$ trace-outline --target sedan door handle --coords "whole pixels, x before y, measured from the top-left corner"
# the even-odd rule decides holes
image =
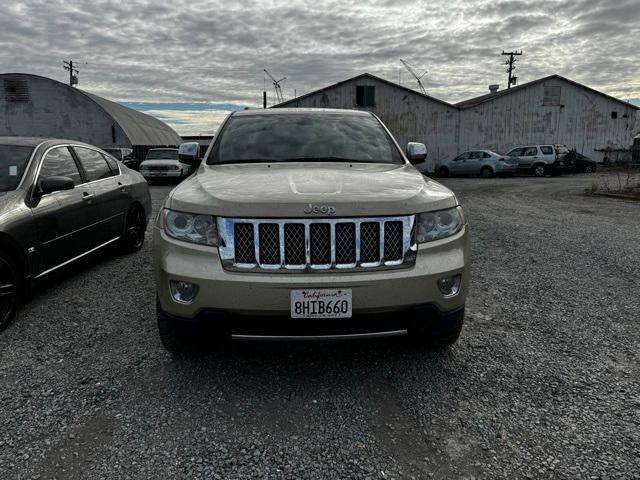
[[[121,182],[118,182],[118,186],[119,186],[121,192],[127,192],[127,186],[122,184]]]
[[[91,201],[93,198],[93,194],[87,193],[89,192],[84,192],[83,195],[82,200],[85,201]]]

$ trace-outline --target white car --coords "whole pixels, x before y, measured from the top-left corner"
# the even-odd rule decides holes
[[[172,148],[155,148],[148,151],[144,161],[140,165],[140,172],[146,180],[161,179],[171,179],[179,181],[189,175],[189,167],[178,160],[178,149]]]

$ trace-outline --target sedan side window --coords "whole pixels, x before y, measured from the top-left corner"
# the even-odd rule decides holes
[[[480,158],[479,152],[471,152],[469,156],[469,159],[475,160]]]
[[[466,160],[468,158],[469,154],[468,152],[466,153],[464,153],[455,158],[454,161],[459,161]]]
[[[483,158],[488,159],[488,158],[492,158],[493,157],[489,154],[485,152],[483,152]]]
[[[116,176],[120,174],[119,168],[116,160],[112,157],[108,155],[102,154],[103,157],[106,161],[113,175]]]
[[[38,177],[38,186],[42,179],[52,176],[61,176],[71,178],[76,186],[82,183],[81,177],[77,166],[70,152],[67,147],[58,147],[49,151],[46,155],[41,165]]]
[[[87,176],[87,181],[89,182],[103,179],[111,177],[113,175],[109,166],[101,153],[87,148],[79,147],[73,147]]]

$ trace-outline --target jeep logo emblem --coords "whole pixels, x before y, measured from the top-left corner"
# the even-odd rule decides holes
[[[336,210],[334,206],[308,204],[305,206],[304,211],[305,214],[319,214],[334,215]]]

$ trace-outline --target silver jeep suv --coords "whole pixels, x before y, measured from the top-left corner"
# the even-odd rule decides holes
[[[377,116],[363,111],[295,109],[271,109],[232,113],[225,121],[196,172],[170,193],[157,219],[154,231],[154,255],[159,335],[167,349],[181,355],[210,349],[214,339],[241,338],[335,338],[407,334],[428,344],[447,345],[455,341],[461,331],[469,279],[469,244],[467,223],[455,194],[445,187],[421,175],[412,165],[426,159],[426,146],[411,142],[404,153]],[[198,146],[190,143],[180,146],[180,160],[196,166]]]

